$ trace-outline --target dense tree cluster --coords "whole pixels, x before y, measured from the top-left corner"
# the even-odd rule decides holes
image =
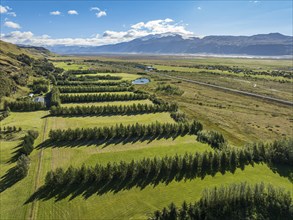
[[[197,134],[202,128],[202,124],[196,121],[191,122],[193,123],[180,123],[176,124],[166,123],[158,123],[158,122],[146,125],[142,124],[123,125],[123,124],[113,126],[109,127],[101,127],[78,129],[80,128],[75,129],[59,130],[51,130],[49,134],[50,140],[54,142],[63,141],[87,141],[91,140],[98,141],[103,141],[112,139],[129,138],[155,137],[162,136],[168,137],[189,134]]]
[[[177,122],[182,123],[187,121],[187,119],[185,113],[182,113],[174,111],[175,112],[171,112],[170,116]]]
[[[212,131],[202,130],[197,135],[197,141],[204,143],[208,143],[210,145],[214,148],[220,148],[225,144],[225,140],[222,134],[216,131]]]
[[[18,158],[17,163],[15,169],[15,175],[17,176],[13,178],[20,178],[20,179],[25,177],[26,176],[27,176],[29,168],[30,163],[30,159],[25,155],[23,154]]]
[[[61,93],[79,93],[86,92],[90,93],[99,92],[118,92],[129,91],[133,91],[133,87],[121,86],[59,86],[58,88]]]
[[[57,85],[62,86],[62,85],[75,86],[83,86],[85,85],[94,86],[126,86],[130,84],[126,81],[106,81],[102,82],[90,81],[57,81]]]
[[[7,100],[4,104],[4,108],[6,109],[8,108],[12,110],[10,111],[31,111],[42,110],[46,108],[45,104],[42,102],[36,102],[32,101],[28,100],[30,101],[19,101],[7,102]]]
[[[99,94],[94,94],[74,95],[60,95],[61,102],[64,103],[72,103],[79,102],[77,103],[88,102],[96,102],[115,101],[119,101],[138,100],[144,100],[148,98],[148,95],[144,94],[116,94],[106,93],[103,93]]]
[[[271,185],[266,185],[262,183],[250,185],[245,182],[244,183],[232,184],[228,186],[215,187],[215,188],[209,190],[205,190],[200,200],[192,204],[183,203],[181,207],[177,208],[174,203],[171,203],[168,208],[165,208],[161,211],[156,211],[153,215],[151,219],[158,220],[167,220],[174,219],[183,220],[192,219],[196,220],[215,219],[288,219],[288,220],[293,218],[292,200],[290,193],[281,188],[277,188]]]
[[[49,82],[47,80],[43,79],[38,79],[40,80],[34,80],[32,85],[30,86],[33,92],[38,94],[41,93],[45,93],[49,91]]]
[[[78,76],[80,77],[73,76],[69,76],[68,79],[70,81],[90,81],[107,80],[120,80],[123,78],[119,76],[105,75],[96,75],[92,76],[90,75],[88,76]]]
[[[60,96],[60,92],[58,88],[57,87],[53,87],[50,93],[50,106],[60,106],[61,102]]]
[[[19,151],[20,151],[20,153],[28,156],[33,150],[34,148],[34,142],[35,140],[38,136],[39,135],[37,131],[30,130],[26,136],[25,136],[21,145],[21,147]]]
[[[142,104],[135,104],[135,103],[131,105],[121,105],[117,106],[117,105],[95,106],[85,106],[63,107],[52,107],[50,110],[50,114],[55,116],[66,115],[116,115],[131,114],[135,114],[152,113],[161,112],[176,111],[177,109],[177,105],[175,104],[158,105]]]
[[[264,144],[262,142],[249,145],[245,147],[252,149],[256,158],[256,161],[265,161],[270,164],[279,164],[293,166],[293,138],[288,138],[290,139],[285,139],[277,140],[273,142]]]
[[[55,75],[54,75],[50,73],[49,75],[48,73],[48,78],[55,87],[57,85],[57,81]]]

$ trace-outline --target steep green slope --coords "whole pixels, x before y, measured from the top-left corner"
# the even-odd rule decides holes
[[[53,64],[49,63],[46,58],[50,55],[52,55],[50,51],[40,47],[20,47],[16,45],[2,41],[0,41],[0,79],[1,83],[0,92],[0,102],[4,96],[10,96],[17,93],[21,94],[23,93],[27,93],[26,87],[29,81],[29,76],[46,76],[55,70]]]

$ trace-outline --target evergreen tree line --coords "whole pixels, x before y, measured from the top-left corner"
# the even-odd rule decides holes
[[[59,106],[61,105],[60,92],[58,88],[57,87],[53,87],[50,93],[50,106]]]
[[[69,167],[66,171],[62,168],[58,168],[54,171],[48,172],[46,176],[46,181],[45,185],[52,186],[59,189],[70,184],[74,184],[78,185],[83,184],[88,185],[104,183],[112,183],[116,181],[132,183],[135,185],[145,186],[148,184],[163,182],[169,182],[173,180],[180,181],[183,179],[192,179],[198,177],[203,177],[208,174],[212,174],[213,175],[218,172],[235,171],[237,167],[243,167],[248,164],[253,164],[255,159],[252,151],[246,150],[240,150],[231,149],[223,151],[209,152],[190,154],[187,153],[182,156],[166,156],[162,158],[146,158],[136,161],[133,160],[128,163],[123,161],[111,163],[109,162],[105,167],[98,164],[94,167],[88,167],[84,166],[77,168]],[[111,185],[115,188],[115,183]]]
[[[46,107],[44,103],[42,102],[36,102],[29,100],[27,101],[14,101],[10,102],[6,101],[4,104],[4,108],[6,109],[8,108],[12,110],[10,111],[33,111],[46,109]]]
[[[78,76],[80,77],[74,76],[69,76],[67,79],[70,81],[90,81],[107,80],[120,80],[123,78],[119,76],[103,75],[97,75],[91,76],[91,75],[89,76]]]
[[[243,183],[233,184],[226,186],[216,187],[212,189],[204,190],[201,199],[197,202],[188,204],[184,201],[181,207],[176,207],[175,203],[171,203],[168,208],[163,208],[162,211],[155,211],[153,215],[150,219],[157,220],[185,220],[192,219],[196,220],[217,219],[271,219],[288,220],[293,218],[293,211],[291,195],[282,188],[278,188],[271,185],[270,184],[266,185],[263,183],[252,185],[242,182]]]
[[[37,131],[29,130],[27,136],[26,134],[21,145],[21,149],[20,147],[19,152],[21,154],[27,155],[25,156],[31,155],[29,154],[33,151],[34,147],[34,142],[35,140],[38,136],[39,135]]]
[[[10,133],[20,131],[23,129],[21,127],[17,128],[16,126],[8,126],[4,127],[0,127],[0,133]]]
[[[98,86],[59,86],[58,88],[61,93],[74,93],[91,92],[118,92],[129,91],[133,91],[133,87],[121,86],[114,86],[116,87],[110,86],[102,86],[104,87]]]
[[[225,143],[225,141],[224,136],[220,133],[216,131],[212,131],[202,130],[197,135],[197,141],[204,143],[206,143],[210,145],[214,148],[218,148],[224,147]]]
[[[105,141],[113,139],[128,138],[156,137],[163,136],[168,137],[189,134],[197,134],[202,128],[202,124],[196,121],[191,122],[193,123],[180,123],[176,124],[172,123],[158,123],[158,122],[147,125],[141,124],[123,125],[123,124],[107,127],[100,127],[80,129],[80,128],[75,129],[59,130],[50,130],[49,136],[50,140],[54,142],[63,141],[87,141],[91,140],[98,141]]]
[[[67,86],[86,86],[84,85],[95,86],[93,85],[98,86],[126,86],[130,85],[129,82],[125,81],[107,81],[103,82],[89,81],[70,81],[64,80],[59,81],[58,79],[57,84],[57,85],[62,86],[62,85]]]
[[[64,103],[74,103],[79,102],[77,103],[88,102],[96,102],[115,101],[119,101],[138,100],[143,100],[148,99],[149,96],[145,94],[135,94],[137,93],[129,94],[119,94],[104,93],[100,94],[94,94],[74,95],[60,95],[61,102]]]
[[[118,73],[118,71],[113,69],[108,69],[103,68],[103,69],[87,70],[69,70],[65,73],[76,75],[83,74],[89,74],[104,73]]]
[[[175,112],[171,112],[170,116],[177,122],[182,123],[187,122],[187,119],[185,113],[182,113],[174,111]]]
[[[237,167],[244,169],[244,165],[253,164],[256,162],[267,162],[271,160],[268,156],[271,149],[263,148],[260,144],[255,148],[255,146],[243,149],[226,149],[221,151],[186,154],[182,156],[166,156],[162,158],[145,158],[141,160],[128,162],[123,161],[111,163],[110,162],[105,166],[98,164],[93,167],[87,167],[84,165],[79,168],[70,167],[66,170],[62,168],[58,168],[54,171],[47,172],[45,182],[45,187],[56,189],[60,192],[63,188],[80,187],[82,188],[86,186],[92,189],[101,187],[104,190],[117,191],[126,188],[128,189],[135,186],[139,186],[143,188],[150,184],[157,184],[160,182],[170,182],[173,180],[180,181],[183,179],[192,179],[198,177],[202,178],[206,175],[214,175],[218,172],[224,173],[227,171],[235,172]],[[290,147],[287,145],[286,149],[288,152]],[[286,139],[284,144],[289,144]],[[232,192],[237,192],[237,190],[232,190]]]
[[[53,106],[50,110],[50,114],[55,116],[70,115],[110,115],[137,114],[150,113],[163,112],[176,111],[178,107],[177,106],[176,104],[157,105],[143,104],[137,104],[133,104],[128,106],[129,105],[121,105],[117,106],[117,105],[95,106],[85,106],[63,107],[57,107]]]

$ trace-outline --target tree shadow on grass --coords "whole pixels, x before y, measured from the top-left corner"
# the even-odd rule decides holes
[[[161,170],[161,172],[157,174],[153,172],[148,173],[139,175],[134,178],[126,175],[124,179],[120,179],[114,176],[111,179],[107,180],[96,181],[95,179],[89,179],[80,183],[75,183],[75,182],[62,185],[48,186],[44,185],[37,190],[25,203],[26,204],[32,202],[36,200],[48,200],[54,198],[56,202],[60,201],[68,197],[72,200],[81,195],[84,199],[87,199],[93,195],[102,195],[108,193],[112,193],[114,194],[126,190],[130,190],[133,188],[138,188],[141,190],[148,186],[153,186],[154,189],[158,184],[163,184],[167,185],[173,181],[179,182],[184,181],[192,180],[196,178],[204,179],[208,175],[212,175],[210,170],[206,172],[198,170],[199,171],[188,170],[190,171],[182,170],[175,170],[167,171]],[[225,172],[232,172],[229,168]]]
[[[280,176],[288,178],[291,183],[293,183],[293,170],[292,166],[286,165],[282,165],[272,164],[268,166],[270,167],[270,168],[274,173],[278,173]]]
[[[11,160],[7,161],[7,164],[15,163],[18,159],[23,153],[21,151],[22,143],[13,148],[14,149],[16,149],[12,152],[13,156],[9,159]]]
[[[165,140],[170,139],[175,140],[177,137],[187,135],[185,134],[174,134],[172,135],[155,135],[151,136],[133,137],[116,138],[99,140],[87,140],[89,141],[81,140],[61,141],[56,141],[54,142],[49,139],[43,142],[36,147],[38,149],[51,147],[52,148],[58,148],[65,147],[69,148],[80,147],[96,145],[97,146],[103,145],[102,149],[103,148],[105,148],[110,145],[116,145],[120,144],[125,145],[131,143],[129,144],[134,144],[138,142],[143,142],[147,141],[147,145],[148,144],[156,140],[160,140],[165,139]]]
[[[5,175],[2,176],[0,182],[0,193],[4,192],[7,189],[11,187],[23,178],[18,175],[16,169],[16,167],[13,167],[8,170]]]
[[[165,111],[159,111],[153,112],[148,111],[142,112],[128,112],[118,113],[120,112],[114,113],[108,113],[106,112],[94,114],[75,114],[57,115],[53,115],[49,114],[42,117],[42,119],[52,117],[72,118],[80,118],[93,117],[91,118],[98,117],[103,117],[120,116],[135,116],[147,114],[154,114],[159,113],[170,112],[167,110]]]

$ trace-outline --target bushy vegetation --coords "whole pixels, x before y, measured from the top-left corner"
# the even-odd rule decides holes
[[[133,87],[121,86],[114,86],[116,87],[110,86],[59,86],[58,88],[61,93],[72,93],[93,92],[118,92],[129,91],[133,91]]]
[[[77,103],[86,102],[96,102],[115,101],[119,101],[138,100],[144,100],[148,98],[148,95],[144,94],[116,94],[106,93],[104,94],[95,94],[75,95],[60,95],[61,102],[64,103],[74,103],[79,102]]]
[[[55,106],[50,109],[50,114],[54,116],[71,115],[97,115],[95,116],[102,115],[113,115],[134,114],[154,113],[158,112],[175,111],[177,110],[177,105],[175,104],[156,105],[142,104],[134,104],[130,105],[121,105],[117,106],[117,105],[95,106],[86,106],[64,107],[55,107]]]
[[[49,90],[49,82],[47,80],[43,79],[38,79],[40,80],[34,80],[32,86],[31,84],[31,88],[33,92],[38,94],[41,93],[47,93]]]
[[[9,96],[18,89],[17,88],[15,81],[10,78],[2,73],[0,73],[0,80],[1,84],[0,91],[0,102],[2,98],[2,97],[7,96]]]
[[[179,87],[176,87],[178,86],[168,84],[166,85],[162,84],[164,85],[159,85],[156,87],[156,91],[159,91],[167,95],[181,95],[185,92],[184,91],[179,89]]]
[[[212,131],[202,130],[197,135],[197,141],[204,142],[202,143],[207,143],[213,147],[214,148],[220,148],[225,144],[225,140],[222,134],[216,131]]]
[[[60,92],[58,88],[57,87],[53,87],[50,93],[50,106],[60,106],[61,102],[60,96]]]
[[[29,100],[27,101],[21,101],[7,102],[7,100],[4,104],[4,108],[6,109],[8,108],[12,110],[10,111],[16,111],[14,112],[21,111],[33,111],[46,109],[46,107],[44,103],[42,102],[36,102]]]
[[[163,136],[167,137],[183,135],[188,134],[197,134],[202,128],[202,124],[196,121],[191,122],[193,123],[184,123],[174,124],[166,123],[162,124],[157,122],[148,125],[140,124],[124,125],[122,124],[109,127],[101,127],[78,129],[80,128],[75,129],[59,130],[51,130],[49,134],[50,140],[54,142],[63,141],[88,141],[92,140],[97,141],[104,141],[112,139],[127,138],[131,138],[154,137]]]
[[[22,143],[21,146],[20,150],[19,150],[21,154],[23,154],[27,156],[33,151],[34,147],[34,142],[35,140],[38,136],[39,135],[37,131],[30,130],[29,132],[28,130],[28,133],[24,138]]]
[[[244,183],[232,184],[228,186],[223,186],[204,191],[201,198],[198,202],[188,204],[184,201],[181,207],[176,207],[174,203],[171,203],[168,208],[165,208],[161,211],[156,211],[151,218],[155,220],[165,220],[170,219],[177,220],[195,219],[193,220],[216,219],[278,219],[283,220],[288,219],[292,219],[293,216],[292,201],[290,193],[281,188],[277,188],[271,185],[266,185],[262,183],[250,185],[245,182]]]
[[[15,166],[15,171],[16,177],[13,178],[19,178],[21,179],[27,176],[29,168],[30,163],[30,159],[25,155],[23,154],[18,158],[16,168]]]

